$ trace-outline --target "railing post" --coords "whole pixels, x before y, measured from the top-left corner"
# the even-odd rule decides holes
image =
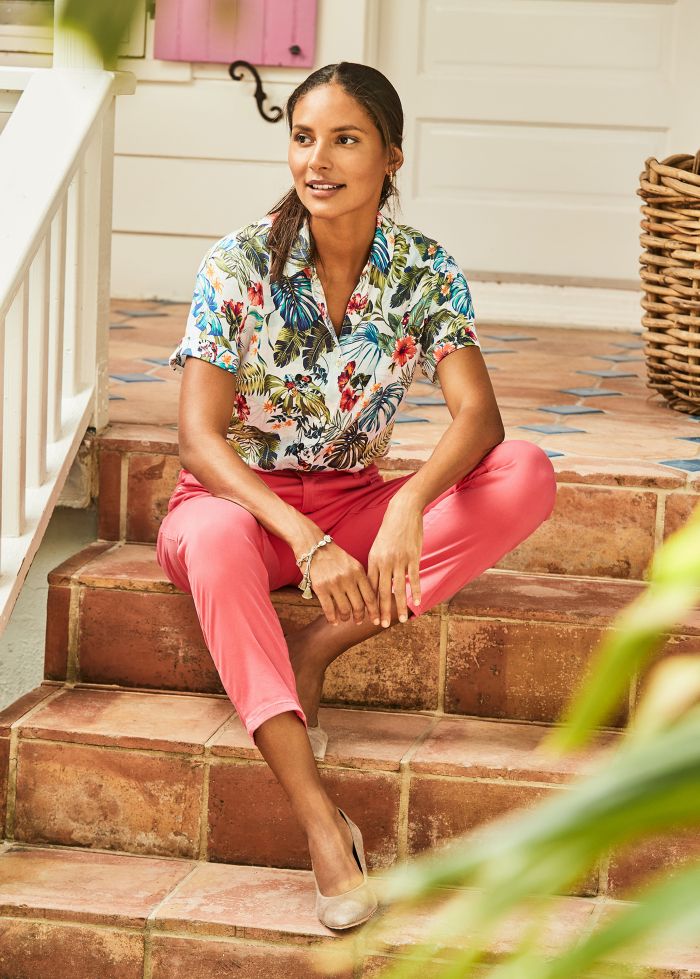
[[[40,487],[46,480],[47,417],[48,411],[49,317],[51,246],[51,233],[45,235],[30,270],[29,281],[28,352],[26,410],[27,414],[26,475],[28,488]]]
[[[50,251],[50,277],[49,334],[48,357],[49,363],[48,386],[48,419],[47,438],[50,443],[59,441],[63,438],[62,415],[63,385],[63,359],[66,281],[67,209],[67,201],[63,200],[51,224]]]
[[[96,270],[97,276],[95,354],[95,390],[93,414],[91,424],[98,433],[107,426],[109,418],[108,372],[112,226],[115,111],[115,99],[104,114],[101,125],[101,137],[96,165],[99,169],[99,196],[96,202],[98,232]]]
[[[4,536],[19,537],[24,533],[25,515],[27,383],[29,302],[27,275],[13,302],[5,321],[3,441],[2,484],[2,532]]]

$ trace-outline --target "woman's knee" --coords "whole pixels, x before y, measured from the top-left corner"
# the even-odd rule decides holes
[[[542,448],[534,443],[524,439],[503,440],[496,448],[501,455],[505,454],[512,463],[517,474],[517,485],[522,488],[522,493],[530,505],[535,501],[543,514],[542,519],[547,519],[551,514],[555,506],[557,488],[556,473],[550,459]]]
[[[261,529],[257,519],[247,510],[237,503],[218,497],[183,502],[177,509],[183,508],[180,519],[168,529],[176,538],[179,553],[188,569],[195,565],[210,569],[224,566],[243,569],[253,554],[260,552],[261,544]]]

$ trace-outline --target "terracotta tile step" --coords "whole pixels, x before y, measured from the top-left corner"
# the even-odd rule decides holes
[[[556,722],[615,615],[645,589],[642,582],[517,573],[489,569],[462,589],[452,600],[349,649],[329,666],[324,685],[324,704],[432,711],[544,722]],[[221,693],[225,692],[204,641],[191,595],[174,588],[156,562],[154,545],[97,542],[50,572],[45,664],[45,678],[141,688]],[[322,614],[318,600],[306,601],[294,586],[272,592],[272,601],[286,635]],[[691,652],[700,648],[700,611],[668,639],[668,651]],[[613,724],[626,724],[628,706],[625,702]]]
[[[629,580],[644,580],[650,560],[663,539],[685,521],[700,499],[700,480],[677,469],[633,461],[621,454],[620,461],[566,455],[552,460],[557,474],[558,490],[554,513],[531,536],[497,562],[497,569],[525,572],[608,577]],[[176,430],[167,426],[114,424],[97,438],[95,449],[99,474],[99,538],[154,543],[180,468]],[[417,470],[423,463],[423,458],[395,458],[380,460],[385,480]]]
[[[61,686],[45,682],[26,699],[0,713],[0,742],[6,747],[1,789],[6,800],[5,838],[15,842],[104,849],[138,854],[310,870],[306,840],[292,813],[286,796],[225,697]],[[590,747],[557,759],[541,745],[550,728],[540,725],[416,714],[321,707],[319,720],[330,736],[328,750],[319,772],[329,795],[362,826],[370,869],[383,870],[404,857],[437,847],[493,819],[567,789],[573,780],[593,770],[618,741],[620,732],[600,731]],[[576,893],[624,896],[640,877],[655,868],[679,866],[700,851],[700,832],[663,837],[609,856],[571,890]]]
[[[326,928],[316,919],[314,880],[310,871],[196,863],[192,860],[143,857],[101,852],[11,845],[0,854],[0,972],[21,979],[141,979],[146,967],[151,979],[201,979],[230,974],[247,979],[308,979],[326,974],[318,953],[344,935]],[[553,955],[622,910],[620,901],[559,896],[550,902],[550,917],[541,937],[540,951]],[[428,934],[433,913],[421,909],[404,922],[385,929],[381,946],[365,948],[355,972],[335,973],[342,979],[376,977]],[[658,941],[635,959],[653,971],[653,979],[698,979],[700,975],[700,944],[692,941],[671,944]],[[494,936],[489,950],[492,962],[499,961],[519,944],[530,917],[522,912],[507,919]],[[429,979],[439,971],[436,965],[422,972]],[[480,891],[468,887],[467,895],[479,901]],[[610,961],[630,961],[630,954]]]

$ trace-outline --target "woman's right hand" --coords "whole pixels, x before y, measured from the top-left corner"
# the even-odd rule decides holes
[[[312,590],[318,598],[328,622],[334,625],[353,618],[356,624],[363,623],[366,611],[371,621],[376,625],[380,624],[377,596],[371,586],[364,566],[336,543],[332,542],[317,549],[312,556],[310,566],[310,578]],[[306,562],[302,562],[302,574],[306,567]]]

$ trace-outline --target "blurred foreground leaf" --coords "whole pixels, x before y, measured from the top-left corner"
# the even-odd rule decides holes
[[[617,616],[598,647],[591,662],[590,675],[582,681],[579,690],[562,718],[564,726],[553,730],[544,745],[555,753],[580,745],[588,739],[596,726],[606,722],[620,702],[626,685],[632,675],[643,667],[666,643],[666,634],[700,603],[700,505],[697,505],[684,526],[669,536],[655,553],[651,563],[648,587]]]
[[[64,28],[78,31],[82,36],[87,37],[102,59],[107,70],[116,70],[118,52],[129,31],[130,26],[140,5],[137,0],[65,0],[59,15],[59,25]]]

